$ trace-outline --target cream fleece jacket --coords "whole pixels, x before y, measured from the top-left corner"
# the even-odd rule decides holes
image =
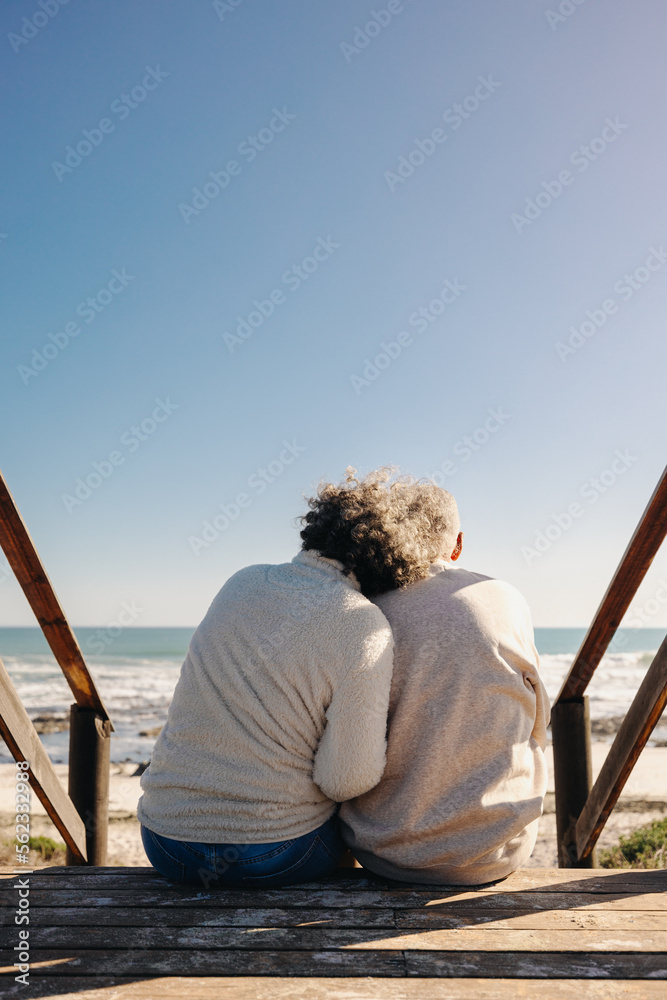
[[[340,807],[344,838],[362,864],[378,874],[407,881],[476,884],[502,878],[525,863],[534,847],[547,781],[543,751],[549,714],[549,701],[538,674],[538,662],[529,610],[522,596],[508,584],[440,562],[433,565],[428,579],[376,599],[391,625],[396,643],[388,729],[387,765],[381,780],[372,790]]]
[[[393,657],[393,635],[380,609],[361,595],[356,579],[344,576],[340,563],[303,550],[288,564],[250,566],[228,579],[192,638],[168,714],[168,720],[156,742],[150,767],[144,772],[137,818],[150,829],[169,838],[202,843],[269,843],[302,836],[327,821],[337,802],[362,794],[379,782],[385,763],[386,725]]]

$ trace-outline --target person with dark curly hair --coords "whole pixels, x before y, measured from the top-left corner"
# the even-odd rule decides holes
[[[169,879],[212,886],[269,886],[320,878],[334,871],[344,849],[337,817],[337,804],[362,795],[378,784],[385,766],[387,715],[393,665],[393,636],[386,617],[370,598],[426,577],[450,529],[451,497],[434,485],[392,475],[391,469],[381,469],[359,480],[349,468],[343,484],[322,484],[303,519],[302,550],[287,564],[250,566],[227,580],[192,638],[165,724],[155,746],[151,764],[141,778],[143,793],[138,810],[144,846],[151,864]]]

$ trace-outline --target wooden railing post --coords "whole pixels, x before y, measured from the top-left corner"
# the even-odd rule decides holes
[[[28,762],[29,768],[27,776],[31,786],[42,803],[48,815],[64,839],[74,864],[85,864],[87,856],[85,826],[73,803],[62,787],[60,781],[1,660],[0,661],[0,732],[15,760]]]
[[[97,866],[107,865],[108,814],[111,726],[109,720],[102,717],[98,711],[73,704],[71,708],[70,718],[69,769],[69,795],[84,823],[86,831],[87,864]],[[83,864],[68,848],[66,863],[70,865]]]
[[[586,803],[592,787],[592,767],[589,704],[587,695],[556,702],[552,709],[551,722],[552,731],[557,829],[558,861],[560,868],[591,868],[597,866],[596,852],[592,851],[584,860],[578,860],[576,841],[576,823]]]
[[[0,544],[76,700],[71,713],[69,768],[69,796],[86,828],[87,864],[106,865],[110,750],[110,734],[113,728],[101,697],[89,672],[78,644],[5,481],[0,473]],[[68,844],[67,864],[86,863],[81,855],[77,855]]]
[[[576,829],[577,855],[583,859],[594,851],[598,838],[635,764],[667,705],[667,639],[665,639],[652,662],[620,727],[586,803],[577,821]]]

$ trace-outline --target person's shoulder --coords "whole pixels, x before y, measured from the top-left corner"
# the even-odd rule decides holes
[[[371,635],[389,630],[389,624],[385,616],[378,606],[366,597],[358,590],[340,581],[332,580],[326,591],[319,591],[320,597],[319,608],[326,621],[326,627],[332,626],[338,629],[349,638],[356,637],[363,643]]]
[[[427,576],[409,584],[383,593],[372,599],[379,607],[390,606],[395,603],[402,604],[406,602],[420,601],[430,595],[444,590],[449,592],[469,587],[481,583],[493,585],[500,583],[492,577],[448,564],[438,562],[431,566]]]
[[[233,591],[247,589],[267,580],[269,571],[273,568],[270,564],[252,564],[237,571],[228,578],[221,589],[220,594],[226,590]]]
[[[390,611],[399,606],[433,599],[440,600],[439,595],[444,599],[455,594],[464,595],[467,600],[519,608],[526,610],[529,608],[525,599],[518,589],[506,581],[481,573],[448,564],[437,563],[432,566],[429,575],[422,580],[404,587],[387,592],[374,600],[381,609]]]
[[[386,669],[391,669],[391,656],[394,646],[394,639],[390,623],[380,608],[359,592],[348,590],[327,614],[320,622],[320,631],[322,636],[327,635],[332,651],[332,664],[337,662],[343,673],[372,667],[379,663],[384,663]]]
[[[532,614],[526,598],[514,585],[505,580],[474,573],[469,573],[470,581],[478,584],[467,591],[469,601],[500,628],[502,622],[510,624],[513,630],[518,630],[525,638],[526,642],[532,642],[533,633]]]
[[[521,592],[512,584],[505,580],[460,568],[452,568],[449,572],[456,576],[456,580],[465,581],[466,585],[481,584],[485,595],[493,594],[498,600],[503,599],[508,602],[527,607],[527,603]]]
[[[309,603],[335,605],[353,606],[359,600],[366,600],[361,596],[355,577],[347,577],[341,570],[341,565],[334,560],[321,557],[316,553],[302,550],[289,562],[266,567],[267,584],[274,588],[290,592],[290,599]]]
[[[315,616],[321,612],[333,618],[348,616],[352,611],[358,616],[377,617],[377,609],[364,597],[353,583],[337,571],[323,571],[321,565],[298,558],[286,563],[252,565],[239,571],[229,578],[219,594],[221,598],[251,594],[254,602],[285,600],[295,607],[306,608]]]
[[[448,578],[461,583],[465,582],[471,585],[477,583],[501,584],[504,582],[488,575],[472,571],[462,567],[453,566],[449,566],[435,578],[445,580]]]
[[[340,609],[350,620],[351,624],[360,626],[365,624],[369,627],[388,627],[388,622],[378,603],[365,597],[358,591],[347,590],[340,595]]]
[[[521,592],[512,584],[505,580],[461,568],[450,567],[447,571],[450,583],[449,595],[460,601],[472,611],[475,617],[480,616],[496,636],[502,635],[509,629],[509,634],[520,634],[527,645],[531,645],[533,641],[532,614],[527,601]]]
[[[244,602],[252,595],[256,594],[265,588],[268,572],[271,567],[265,564],[258,564],[245,567],[237,571],[228,577],[216,594],[209,607],[204,621],[222,610],[222,608],[240,601]]]

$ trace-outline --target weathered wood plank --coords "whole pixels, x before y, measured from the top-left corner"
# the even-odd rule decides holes
[[[667,931],[667,907],[660,912],[648,911],[619,911],[606,909],[527,911],[516,911],[482,909],[428,908],[415,910],[367,909],[308,909],[250,908],[204,909],[200,912],[194,908],[180,907],[143,908],[97,907],[42,907],[31,905],[31,927],[167,927],[281,927],[316,926],[332,928],[344,928],[418,930],[452,929],[479,926],[514,930],[577,929],[600,930]],[[0,925],[13,923],[13,913],[8,908],[0,918]]]
[[[258,951],[274,950],[322,951],[354,949],[368,951],[406,950],[502,952],[549,952],[588,953],[607,952],[664,953],[667,962],[667,931],[626,930],[554,929],[535,930],[507,929],[476,925],[462,928],[418,931],[393,930],[386,928],[359,928],[331,929],[318,926],[286,927],[256,925],[252,927],[94,927],[42,926],[33,937],[39,948],[77,949],[91,949],[127,953],[139,950],[168,951],[196,949]]]
[[[565,882],[598,879],[661,880],[667,886],[667,870],[621,869],[611,869],[601,868],[589,873],[553,868],[524,868],[513,872],[504,879],[478,886],[454,886],[454,888],[517,887],[523,888]],[[147,877],[165,880],[152,866],[91,866],[73,869],[66,866],[44,865],[34,868],[34,873],[66,878],[72,876],[81,878],[93,875],[103,875],[139,878]],[[302,886],[341,884],[358,885],[368,882],[374,885],[386,883],[393,887],[408,884],[373,876],[363,869],[341,868],[323,883],[299,883],[292,888],[297,889]],[[10,877],[14,872],[12,865],[0,865],[0,877]]]
[[[291,951],[189,950],[168,952],[141,950],[117,953],[100,950],[65,950],[31,948],[31,964],[41,976],[140,975],[228,975],[361,976],[403,977],[406,973],[404,957],[401,951]],[[0,973],[13,973],[11,952],[3,951],[0,955]]]
[[[357,870],[346,869],[347,875],[320,882],[303,883],[273,891],[290,892],[295,898],[316,891],[346,891],[356,896],[361,891],[383,892],[462,893],[488,894],[536,891],[542,893],[570,893],[639,891],[646,892],[667,892],[667,870],[597,869],[582,871],[570,869],[528,869],[517,872],[502,881],[481,886],[425,885],[418,883],[406,883],[352,875]],[[183,888],[167,880],[152,868],[46,867],[34,871],[30,881],[37,888],[66,888],[86,890],[97,888],[135,889],[151,886],[171,893]],[[14,877],[15,871],[0,874],[0,886]],[[220,897],[232,890],[211,888]],[[206,891],[197,887],[186,887],[191,891]]]
[[[597,611],[558,696],[557,701],[582,696],[592,676],[622,620],[640,584],[667,534],[667,469],[665,469],[632,537]]]
[[[136,976],[177,975],[328,976],[435,977],[613,979],[650,978],[656,980],[667,979],[667,957],[663,954],[599,954],[488,952],[386,951],[379,950],[293,951],[186,950],[167,953],[142,950],[114,954],[104,951],[35,949],[30,958],[41,976],[64,976],[115,975]],[[8,963],[0,971],[13,973],[13,967]]]
[[[30,765],[27,778],[49,816],[68,846],[77,857],[86,861],[86,828],[72,801],[63,788],[53,766],[17,693],[3,663],[0,658],[0,732],[15,759],[19,761],[27,761]]]
[[[63,672],[78,705],[97,710],[107,720],[108,714],[87,667],[78,644],[40,559],[32,540],[3,477],[0,472],[0,545],[33,611],[56,660]]]
[[[405,951],[474,952],[481,954],[486,952],[522,954],[559,953],[572,955],[606,953],[633,953],[643,955],[654,953],[661,955],[667,970],[667,931],[638,931],[573,929],[569,930],[536,930],[496,929],[480,926],[453,930],[437,930],[409,933],[394,932],[382,938],[371,938],[370,932],[364,932],[364,938],[360,940],[362,932],[356,929],[319,931],[322,947],[333,947],[339,940],[341,948],[362,950],[369,949],[378,950],[400,948]],[[284,929],[281,933],[296,937],[297,931]]]
[[[549,953],[505,953],[445,952],[411,951],[405,953],[408,975],[420,977],[449,977],[480,976],[506,978],[562,978],[583,980],[607,978],[667,980],[667,956],[660,954],[619,954],[580,955]],[[581,987],[580,995],[586,996],[587,985]]]
[[[667,637],[655,656],[623,721],[576,823],[575,833],[578,858],[584,858],[591,853],[608,818],[630,774],[650,735],[660,718],[667,703]]]
[[[582,980],[564,979],[550,981],[529,979],[430,979],[418,978],[400,979],[347,977],[343,978],[233,977],[169,977],[134,979],[127,977],[40,977],[33,972],[30,976],[30,998],[50,997],[54,1000],[161,1000],[295,1000],[428,1000],[568,1000],[583,995],[588,1000],[665,1000],[665,987],[663,982],[628,980]],[[26,986],[12,983],[5,988],[3,996],[7,1000],[26,1000]]]
[[[629,911],[592,908],[585,909],[550,910],[509,913],[505,910],[429,908],[414,910],[395,910],[395,927],[400,930],[453,929],[483,925],[494,929],[525,930],[571,930],[581,929],[607,931],[620,930],[645,931],[667,931],[667,907],[660,912],[650,911]],[[36,910],[36,915],[46,911]]]
[[[201,913],[195,908],[169,906],[160,908],[156,914],[156,908],[76,907],[53,906],[44,908],[31,904],[31,928],[60,927],[83,927],[96,925],[100,927],[249,927],[266,927],[327,926],[335,928],[382,928],[393,929],[395,925],[394,911],[390,909],[310,909],[250,908],[204,909]],[[3,915],[7,924],[13,922],[13,914],[8,911]],[[656,924],[645,923],[647,929],[663,929]],[[664,919],[667,930],[667,912]],[[4,922],[0,916],[0,925]]]
[[[75,907],[84,904],[88,907],[183,907],[219,909],[223,907],[292,908],[377,908],[414,909],[424,906],[448,910],[462,908],[519,910],[523,911],[607,909],[629,911],[666,911],[667,897],[660,892],[593,893],[589,894],[536,892],[483,894],[467,893],[453,894],[403,893],[339,892],[335,890],[300,893],[296,899],[288,890],[229,890],[223,893],[191,892],[178,888],[169,892],[149,890],[102,890],[84,895],[77,891],[31,889],[30,907]],[[0,912],[15,901],[10,891],[4,890],[0,893]]]

